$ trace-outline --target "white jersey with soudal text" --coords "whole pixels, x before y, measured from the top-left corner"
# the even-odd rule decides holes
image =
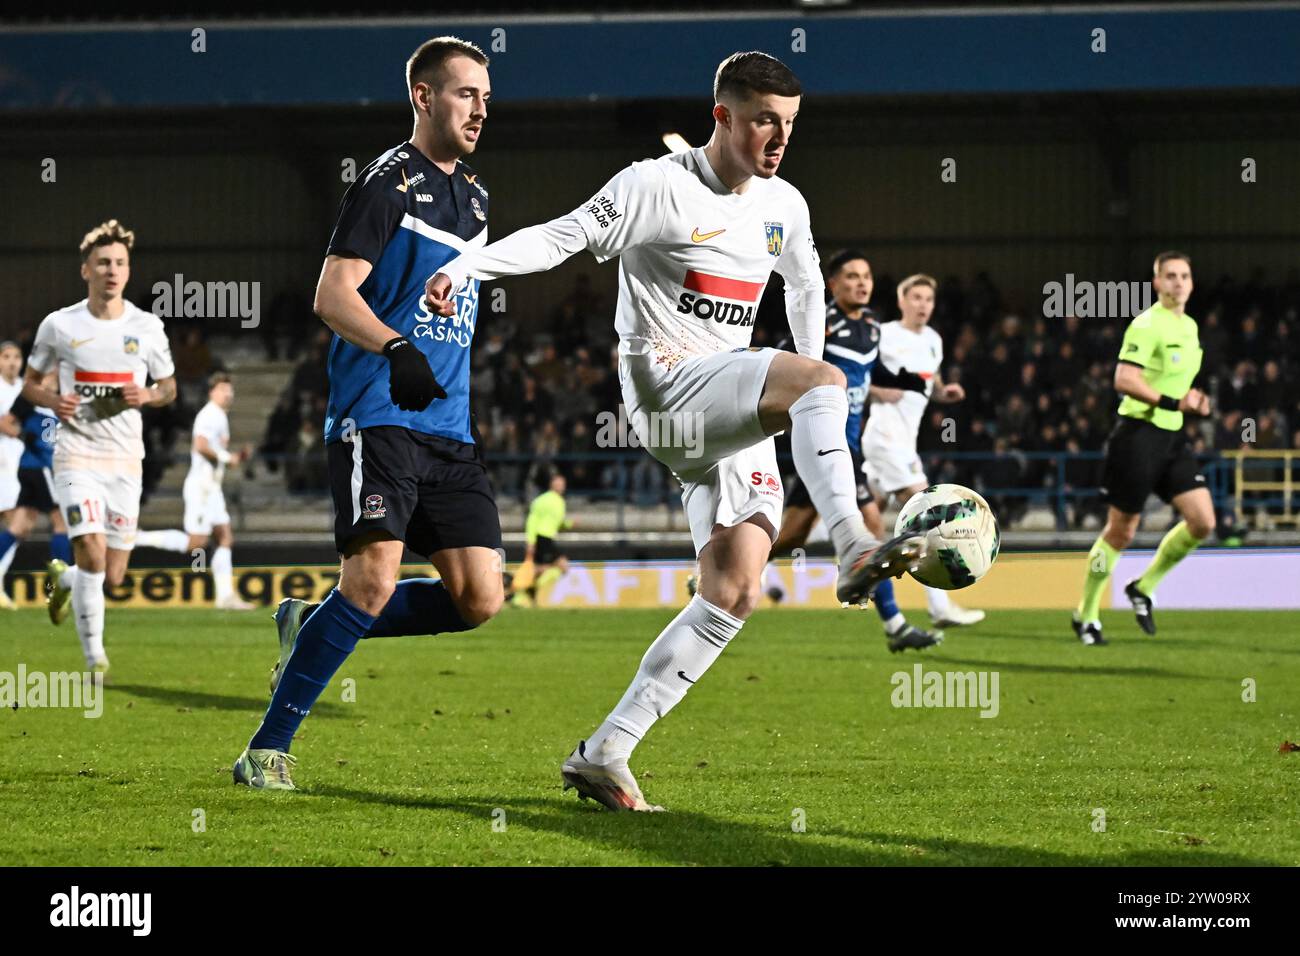
[[[197,413],[192,426],[192,434],[195,439],[201,435],[205,438],[212,449],[229,449],[229,426],[227,412],[214,402],[210,401]],[[191,483],[202,486],[220,486],[224,473],[224,465],[214,463],[192,447],[190,470],[186,480],[187,486]]]
[[[60,394],[76,393],[80,399],[74,418],[60,427],[55,450],[55,470],[104,468],[138,473],[144,457],[141,411],[129,407],[122,398],[122,386],[130,381],[143,388],[149,376],[157,381],[174,375],[174,368],[162,320],[126,301],[121,315],[115,319],[99,319],[90,313],[87,300],[49,314],[39,326],[28,366],[43,374],[57,368]]]
[[[927,325],[915,332],[908,329],[899,320],[882,324],[879,348],[880,361],[893,370],[903,369],[920,375],[926,382],[926,392],[904,391],[897,402],[876,402],[871,407],[863,441],[880,446],[914,447],[922,419],[942,363],[943,345],[940,335]]]
[[[440,268],[458,289],[468,278],[490,279],[546,270],[585,248],[601,262],[619,256],[620,289],[615,322],[622,355],[651,355],[669,369],[686,357],[742,349],[750,345],[757,307],[773,270],[785,279],[787,316],[798,352],[821,359],[825,327],[824,286],[805,201],[796,188],[780,178],[751,178],[744,193],[731,192],[718,178],[700,147],[685,152],[638,162],[621,171],[589,201],[563,217],[519,231],[480,250],[468,252]]]

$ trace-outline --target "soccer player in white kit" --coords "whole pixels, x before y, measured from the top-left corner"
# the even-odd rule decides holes
[[[220,610],[251,610],[254,606],[234,593],[232,552],[233,534],[222,486],[226,465],[239,465],[251,455],[249,446],[231,453],[228,413],[234,398],[233,382],[228,372],[216,371],[209,378],[208,401],[196,415],[192,426],[191,465],[182,489],[184,504],[183,529],[138,531],[135,547],[151,547],[182,553],[192,553],[205,547],[210,539],[216,543],[210,563],[214,586],[215,607]]]
[[[81,244],[81,276],[87,284],[87,299],[46,316],[38,329],[24,380],[23,395],[30,403],[54,409],[63,424],[56,442],[53,464],[56,497],[72,538],[75,565],[56,576],[50,597],[50,616],[57,624],[66,616],[69,597],[88,668],[105,672],[109,664],[104,648],[104,584],[121,584],[136,536],[144,452],[140,407],[166,405],[176,398],[175,370],[161,319],[122,298],[130,273],[130,254],[135,234],[111,219],[87,233]],[[58,392],[42,386],[44,375],[57,368]],[[155,383],[146,388],[147,376]]]
[[[942,404],[962,401],[966,396],[961,384],[943,382],[940,373],[944,350],[940,335],[928,325],[934,307],[937,282],[929,275],[917,274],[904,279],[897,288],[901,319],[881,325],[880,360],[891,368],[905,368],[926,378],[927,388],[925,393],[870,387],[873,402],[861,443],[869,482],[874,490],[879,508],[883,511],[891,495],[896,496],[900,506],[928,485],[917,450],[917,437],[926,406],[931,401]],[[984,611],[963,609],[951,601],[946,590],[926,587],[930,616],[936,628],[976,624],[985,617]]]
[[[18,474],[20,460],[24,450],[24,445],[19,435],[21,431],[10,434],[0,428],[0,516],[6,516],[16,505],[20,489]],[[6,341],[0,344],[0,420],[5,417],[23,389],[20,376],[22,365],[21,351],[15,342]],[[16,606],[0,584],[0,608],[13,610]],[[4,550],[0,549],[0,558]]]
[[[549,269],[585,248],[601,261],[620,256],[617,318],[622,394],[642,444],[678,476],[701,572],[698,592],[651,645],[625,695],[603,723],[562,765],[565,784],[613,809],[651,810],[628,767],[628,756],[651,726],[681,700],[739,631],[760,600],[762,574],[781,518],[783,491],[771,435],[789,429],[795,465],[828,529],[841,567],[836,595],[843,603],[864,603],[878,582],[915,566],[924,555],[924,538],[911,534],[883,544],[869,535],[856,502],[856,481],[846,440],[847,399],[844,374],[821,360],[825,330],[824,286],[805,201],[794,187],[775,177],[800,105],[801,87],[790,69],[765,53],[736,53],[722,62],[715,77],[715,130],[707,146],[626,167],[587,203],[567,215],[451,260],[427,284],[429,308],[448,316],[451,293],[469,277],[488,279]],[[759,300],[773,270],[785,279],[787,316],[798,354],[748,347]]]

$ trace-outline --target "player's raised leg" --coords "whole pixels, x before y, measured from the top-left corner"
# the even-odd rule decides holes
[[[826,524],[841,569],[836,598],[850,604],[866,602],[874,586],[886,578],[900,575],[924,556],[924,537],[906,534],[883,545],[868,532],[857,504],[857,482],[845,432],[848,404],[843,373],[831,365],[799,355],[778,352],[770,364],[759,406],[759,418],[768,435],[789,429],[796,468],[818,513]]]

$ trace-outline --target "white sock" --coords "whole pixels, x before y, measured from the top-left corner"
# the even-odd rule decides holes
[[[217,547],[213,553],[210,567],[213,576],[216,600],[221,601],[233,594],[233,582],[232,553],[229,547]]]
[[[873,541],[867,531],[856,501],[856,480],[846,438],[847,396],[844,389],[831,385],[813,387],[792,404],[789,411],[791,422],[791,448],[797,471],[828,530],[837,555],[841,560],[860,551],[865,541]]]
[[[926,587],[927,604],[932,618],[939,619],[945,616],[950,608],[950,599],[947,591],[942,589]]]
[[[60,586],[65,589],[74,590],[78,578],[80,569],[74,565],[69,565],[60,576]]]
[[[636,676],[618,704],[587,742],[586,759],[602,764],[627,757],[656,721],[667,714],[685,695],[691,684],[699,680],[745,623],[714,606],[697,594],[655,640],[644,655]]]
[[[97,660],[105,657],[103,639],[105,608],[103,589],[105,572],[94,573],[79,569],[75,579],[72,596],[72,607],[77,631],[88,666]]]
[[[891,636],[901,629],[906,625],[906,619],[901,611],[895,614],[887,620],[883,622],[886,633]]]
[[[189,536],[183,530],[171,530],[141,531],[136,534],[135,547],[149,547],[181,553],[189,552]]]
[[[4,579],[16,553],[20,541],[16,539],[8,550],[2,555],[0,555],[0,590],[2,590],[4,585]]]

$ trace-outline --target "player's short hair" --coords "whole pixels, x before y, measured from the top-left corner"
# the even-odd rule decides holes
[[[1168,261],[1175,260],[1179,260],[1186,261],[1190,269],[1192,264],[1189,256],[1182,252],[1175,250],[1167,250],[1158,254],[1154,261],[1153,274],[1158,275],[1163,264]]]
[[[900,298],[905,296],[914,286],[923,285],[930,287],[932,291],[937,291],[937,282],[932,276],[925,274],[915,274],[906,278],[899,283],[898,290],[898,294]]]
[[[825,268],[825,276],[829,280],[838,274],[848,262],[860,259],[869,263],[868,257],[858,249],[845,249],[837,252],[829,259]]]
[[[87,261],[92,252],[96,247],[120,243],[130,251],[133,247],[135,235],[133,231],[126,229],[117,219],[111,219],[98,225],[85,234],[80,245],[80,252],[83,262]]]
[[[801,84],[792,70],[776,58],[759,51],[735,52],[721,62],[715,74],[714,89],[714,102],[720,102],[723,97],[730,95],[745,98],[752,94],[773,94],[783,96],[801,96],[803,92]]]
[[[222,370],[218,370],[211,373],[208,379],[208,390],[210,391],[220,384],[225,384],[232,383],[232,378],[229,372]]]
[[[426,41],[419,46],[408,59],[406,65],[406,76],[408,91],[418,82],[424,82],[436,88],[441,84],[444,64],[454,56],[465,56],[486,67],[490,61],[482,49],[473,43],[453,36],[439,36]]]
[[[15,340],[0,340],[0,353],[8,349],[13,349],[18,350],[21,354],[21,347]]]

